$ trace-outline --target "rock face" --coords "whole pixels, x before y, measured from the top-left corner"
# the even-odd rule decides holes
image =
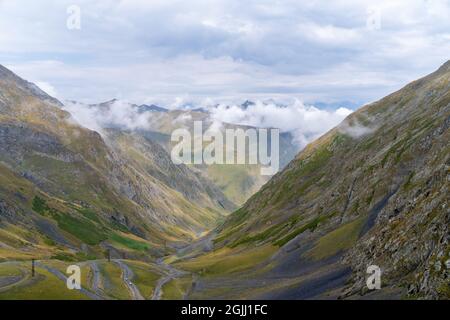
[[[274,177],[240,209],[230,216],[217,232],[216,247],[246,248],[270,244],[279,247],[277,258],[300,247],[296,260],[289,260],[292,267],[296,262],[300,269],[303,264],[295,261],[321,261],[325,263],[336,257],[344,264],[351,266],[353,272],[348,287],[342,291],[341,297],[366,294],[367,266],[378,265],[382,271],[382,286],[400,288],[400,296],[408,295],[427,298],[450,298],[449,271],[444,264],[449,258],[449,202],[450,160],[449,135],[450,113],[450,60],[435,72],[374,103],[365,106],[352,114],[337,127],[306,147],[285,169]],[[286,262],[272,258],[272,265],[281,265]]]
[[[49,256],[62,253],[57,244],[62,244],[67,249],[84,251],[87,243],[90,247],[90,252],[98,256],[104,246],[117,245],[121,251],[142,251],[148,247],[147,253],[159,253],[171,250],[168,244],[190,241],[202,232],[214,226],[215,222],[235,207],[218,188],[185,166],[174,166],[165,150],[145,137],[112,129],[103,137],[98,133],[82,127],[75,122],[69,113],[61,109],[62,104],[42,91],[37,86],[20,78],[0,65],[0,233],[7,232],[7,236],[0,235],[0,244],[8,242],[13,250],[6,253],[0,252],[0,260],[23,250],[27,252],[39,251],[43,241],[49,245],[46,251],[38,254]],[[21,241],[16,241],[10,232],[11,227],[27,234]],[[142,241],[147,244],[143,247],[138,246]]]
[[[450,211],[448,207],[449,181],[450,181],[448,151],[450,117],[447,115],[442,124],[419,138],[417,144],[411,147],[410,153],[421,157],[415,159],[410,172],[410,178],[407,183],[403,184],[402,189],[394,194],[390,200],[380,212],[375,226],[368,237],[363,238],[345,257],[345,261],[350,263],[355,271],[354,279],[355,284],[351,290],[365,290],[366,266],[372,264],[379,265],[382,269],[384,282],[388,285],[402,284],[408,290],[407,294],[418,297],[433,298],[449,297],[450,289],[449,270],[445,264],[449,257],[450,239]],[[443,153],[448,155],[442,158]]]

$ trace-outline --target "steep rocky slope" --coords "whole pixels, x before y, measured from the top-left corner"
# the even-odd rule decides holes
[[[74,121],[69,113],[61,109],[61,103],[43,92],[34,85],[20,78],[0,65],[0,259],[30,255],[47,256],[70,253],[103,256],[103,250],[108,248],[119,254],[158,254],[171,248],[168,244],[192,240],[202,232],[214,226],[216,221],[233,206],[218,189],[199,178],[186,167],[170,167],[168,154],[149,140],[122,133],[112,133],[105,139],[96,132],[83,128]]]
[[[180,262],[178,266],[219,278],[204,278],[198,286],[218,297],[251,297],[292,298],[368,296],[403,297],[449,298],[449,232],[450,216],[448,198],[450,154],[449,142],[450,108],[450,60],[435,72],[374,103],[365,106],[349,116],[343,123],[309,145],[281,172],[274,177],[240,209],[233,213],[217,231],[213,252]],[[367,266],[377,264],[382,270],[382,291],[368,293],[365,284]],[[240,271],[230,278],[227,271],[218,269],[219,265],[233,261]],[[217,291],[219,281],[237,290]],[[237,266],[245,264],[247,272]],[[192,295],[202,297],[200,290]],[[258,256],[254,252],[266,252]]]

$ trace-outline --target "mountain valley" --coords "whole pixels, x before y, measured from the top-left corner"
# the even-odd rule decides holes
[[[394,299],[405,298],[450,299],[449,267],[450,263],[449,159],[450,93],[450,60],[433,73],[412,83],[380,100],[361,107],[340,124],[309,144],[299,153],[291,135],[285,133],[280,136],[281,171],[272,177],[261,177],[258,165],[174,165],[170,157],[170,133],[180,125],[190,128],[192,120],[202,120],[210,126],[214,123],[204,110],[170,110],[154,105],[132,105],[139,115],[149,113],[150,126],[122,127],[111,121],[103,123],[97,131],[83,127],[61,102],[0,65],[0,299],[304,299]],[[66,290],[66,267],[75,263],[82,269],[82,290]],[[366,286],[367,267],[377,265],[382,269],[382,290],[369,291]],[[91,111],[107,113],[121,104],[115,100],[95,105],[73,104]],[[224,123],[221,129],[249,127]],[[33,258],[36,262],[36,276],[30,275]]]

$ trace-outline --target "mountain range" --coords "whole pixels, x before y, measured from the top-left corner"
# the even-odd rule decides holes
[[[258,176],[259,166],[175,165],[170,158],[170,133],[181,124],[190,129],[193,119],[212,124],[207,110],[170,110],[153,105],[130,105],[141,114],[150,114],[148,126],[122,127],[113,122],[102,122],[98,132],[81,126],[62,103],[0,65],[0,299],[38,298],[101,299],[177,299],[182,298],[237,299],[344,299],[449,298],[450,234],[450,212],[448,207],[450,98],[450,60],[433,73],[412,83],[380,100],[362,107],[350,115],[339,125],[308,145],[298,155],[291,135],[283,134],[280,141],[282,170],[270,179]],[[82,280],[83,290],[72,292],[64,288],[65,268],[76,262],[85,274]],[[367,270],[371,265],[381,268],[382,289],[372,291],[366,287]],[[78,106],[97,113],[118,107],[116,99],[104,103]],[[29,268],[31,259],[37,260],[37,276],[32,276]],[[250,128],[225,123],[222,128]],[[241,106],[248,109],[249,101]]]
[[[169,153],[175,145],[171,140],[171,135],[176,129],[185,128],[190,132],[194,132],[194,121],[202,121],[203,133],[210,128],[220,131],[224,137],[226,129],[241,129],[245,131],[249,129],[258,129],[257,127],[223,122],[218,122],[207,108],[190,108],[184,107],[170,110],[157,106],[138,105],[115,99],[97,104],[83,104],[72,101],[67,110],[73,112],[75,117],[79,116],[80,123],[92,124],[92,119],[95,119],[92,129],[108,130],[112,128],[124,131],[132,131],[136,134],[144,136],[160,145]],[[191,169],[198,172],[218,186],[228,199],[237,205],[241,205],[267,182],[270,177],[260,175],[261,166],[248,164],[238,165],[214,165],[191,165]],[[300,147],[294,140],[292,133],[288,132],[281,132],[279,141],[280,147],[280,168],[285,166],[295,157]],[[241,107],[245,109],[254,102],[246,101]],[[126,121],[122,110],[127,110]],[[203,150],[204,145],[202,150],[194,150],[195,153]]]
[[[362,296],[370,298],[396,298],[407,297],[449,298],[448,268],[449,264],[450,212],[448,207],[450,96],[450,61],[435,72],[378,101],[363,107],[346,118],[341,124],[310,144],[282,171],[276,175],[220,226],[216,229],[213,239],[214,249],[207,254],[189,255],[174,264],[178,267],[205,275],[193,293],[193,297],[298,299],[305,298],[352,298]],[[367,268],[373,264],[382,270],[383,290],[369,292],[366,286]]]

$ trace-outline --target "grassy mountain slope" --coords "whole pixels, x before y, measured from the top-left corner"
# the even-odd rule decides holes
[[[274,177],[240,209],[233,213],[217,231],[213,252],[177,263],[182,267],[193,268],[198,272],[211,275],[198,285],[217,297],[250,297],[293,298],[353,296],[366,293],[365,283],[366,269],[371,264],[379,265],[383,272],[383,291],[369,294],[389,296],[394,291],[396,297],[407,295],[437,298],[449,298],[447,271],[444,263],[449,261],[449,215],[448,204],[450,99],[450,61],[437,71],[372,104],[365,106],[349,116],[343,123],[309,145],[281,172]],[[236,266],[242,265],[242,258],[264,248],[274,248],[268,257],[255,257],[251,263],[246,263],[247,271],[242,270],[231,278],[223,272],[216,272],[221,261],[235,261]],[[225,292],[217,291],[219,282],[226,283],[225,287],[235,288]],[[192,296],[203,297],[200,290]],[[213,256],[219,263],[211,265]],[[342,290],[350,277],[346,291]]]
[[[68,113],[62,110],[60,102],[50,97],[35,86],[18,77],[0,65],[0,233],[0,259],[8,259],[33,256],[37,258],[62,257],[75,260],[91,257],[103,257],[105,249],[111,249],[116,256],[134,256],[138,257],[159,255],[166,250],[171,250],[167,244],[189,241],[208,228],[232,206],[217,189],[207,186],[185,167],[175,171],[150,157],[155,148],[148,141],[132,156],[127,154],[127,141],[110,139],[106,142],[98,133],[79,126]],[[168,157],[164,150],[158,150],[160,157]],[[179,185],[171,185],[169,181],[178,181]],[[173,176],[161,176],[169,171]]]

